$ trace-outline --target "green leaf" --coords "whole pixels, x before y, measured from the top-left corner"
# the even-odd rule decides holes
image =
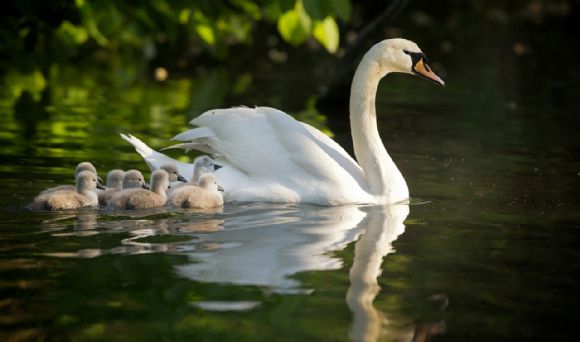
[[[283,39],[294,46],[301,44],[310,36],[312,28],[312,20],[305,11],[301,0],[296,1],[294,9],[286,12],[278,19],[278,29]]]
[[[261,18],[261,11],[259,6],[253,2],[252,1],[244,0],[232,0],[233,4],[239,7],[254,20],[260,20]]]
[[[339,30],[337,25],[335,21],[332,17],[326,17],[324,20],[315,22],[313,33],[315,39],[321,43],[325,48],[328,52],[334,53],[337,51],[339,43]]]
[[[216,41],[216,33],[213,27],[210,22],[204,14],[200,10],[195,10],[193,17],[194,27],[196,32],[201,39],[207,44],[211,46],[215,45]]]
[[[335,13],[341,19],[345,21],[349,21],[351,14],[351,5],[350,0],[333,0]]]
[[[304,8],[307,13],[311,18],[320,20],[327,16],[328,14],[325,9],[325,4],[329,3],[328,2],[327,0],[307,0],[305,1],[304,2]]]

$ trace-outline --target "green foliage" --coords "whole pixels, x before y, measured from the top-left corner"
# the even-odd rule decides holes
[[[149,59],[158,55],[161,49],[171,49],[172,54],[187,53],[193,46],[195,51],[207,51],[218,58],[227,56],[230,46],[237,44],[248,44],[252,42],[252,34],[257,23],[264,22],[276,29],[284,41],[295,47],[312,38],[317,41],[328,51],[333,53],[337,50],[340,36],[337,20],[348,21],[351,13],[350,0],[228,0],[205,1],[185,0],[159,0],[148,2],[127,2],[111,0],[78,0],[72,1],[58,0],[36,4],[30,8],[14,0],[8,7],[4,22],[0,26],[0,37],[4,43],[0,47],[0,54],[7,58],[0,62],[9,65],[11,60],[20,60],[24,54],[35,64],[44,58],[49,61],[58,60],[68,61],[95,51],[105,51],[109,60],[116,55],[139,57]]]
[[[334,18],[339,17],[346,21],[350,16],[350,4],[348,1],[338,0],[333,1],[315,0],[304,1],[300,0],[296,0],[294,7],[282,14],[278,20],[278,29],[284,40],[295,46],[299,45],[312,36],[328,51],[332,53],[336,52],[339,42],[339,29]]]
[[[301,0],[297,0],[293,9],[286,12],[278,19],[278,29],[283,39],[295,46],[301,44],[309,37],[312,30],[312,21],[310,17],[306,12]]]

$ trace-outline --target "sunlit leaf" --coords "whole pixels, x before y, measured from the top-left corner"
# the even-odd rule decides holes
[[[199,11],[194,11],[194,26],[196,32],[203,41],[209,45],[214,45],[216,41],[216,36],[214,30],[214,28],[210,25],[209,20],[205,17],[203,13]]]
[[[89,37],[87,31],[82,27],[76,26],[68,21],[63,21],[57,32],[60,38],[63,39],[68,40],[73,43],[79,45],[87,41]]]
[[[179,14],[179,23],[183,25],[187,24],[191,15],[191,10],[187,8],[186,9],[182,9]]]
[[[324,46],[326,50],[332,53],[336,52],[339,44],[339,30],[337,25],[335,21],[332,17],[326,17],[323,21],[319,21],[315,22],[314,27],[313,34],[317,41],[318,41]]]
[[[261,18],[261,11],[258,5],[251,1],[245,0],[232,0],[233,4],[239,7],[254,20],[260,20]]]
[[[302,1],[297,1],[293,9],[283,14],[278,21],[278,29],[283,39],[293,45],[298,45],[305,41],[310,36],[312,25],[312,20],[305,11],[303,6]]]

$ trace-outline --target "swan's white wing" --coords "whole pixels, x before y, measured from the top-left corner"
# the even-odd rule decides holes
[[[204,137],[210,136],[219,140],[227,160],[232,164],[251,174],[271,174],[269,170],[264,168],[263,162],[271,162],[278,169],[278,165],[288,168],[288,161],[295,165],[299,165],[308,173],[315,177],[328,180],[337,177],[337,168],[343,170],[351,177],[360,182],[364,182],[364,176],[362,170],[343,148],[327,136],[311,126],[298,121],[286,114],[276,109],[265,107],[252,108],[238,107],[229,109],[211,110],[194,119],[190,123],[200,127],[178,135],[174,139],[183,141],[188,137],[196,137],[205,132]],[[207,135],[208,129],[211,133]]]
[[[167,156],[152,149],[141,140],[131,135],[127,135],[120,133],[121,137],[132,145],[135,149],[143,158],[151,171],[152,172],[158,169],[165,164],[174,164],[177,166],[179,174],[189,180],[192,176],[193,172],[193,164],[184,163]]]
[[[295,119],[276,109],[266,107],[250,108],[235,108],[211,110],[194,119],[190,123],[199,127],[178,135],[173,139],[190,142],[175,146],[195,149],[198,144],[211,140],[211,146],[217,152],[217,157],[246,175],[245,183],[257,187],[266,187],[272,184],[295,192],[302,201],[309,197],[323,199],[332,193],[334,198],[331,202],[347,202],[355,197],[359,200],[366,189],[366,180],[360,167],[337,143],[316,129]],[[239,187],[226,180],[230,187]]]

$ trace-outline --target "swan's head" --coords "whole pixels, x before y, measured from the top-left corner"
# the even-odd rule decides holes
[[[151,175],[151,189],[155,191],[161,189],[165,190],[169,189],[170,186],[169,175],[165,170],[161,169],[154,171]]]
[[[200,187],[207,190],[214,191],[218,191],[222,192],[225,190],[218,184],[217,179],[214,174],[210,173],[207,173],[200,179],[199,186]]]
[[[122,170],[118,169],[114,169],[109,172],[107,176],[107,188],[118,189],[122,189],[124,176],[125,176],[125,172]]]
[[[386,72],[397,72],[413,74],[434,82],[440,85],[444,85],[444,81],[432,71],[429,65],[429,60],[416,43],[405,39],[397,38],[395,39],[388,39],[376,44],[371,50],[379,65],[380,69]]]
[[[163,164],[160,169],[164,170],[168,173],[169,177],[169,181],[172,182],[176,181],[187,182],[187,180],[182,176],[178,173],[177,165],[173,164]]]
[[[92,163],[88,162],[82,162],[78,164],[75,170],[75,179],[78,174],[83,171],[89,171],[97,175],[97,178],[98,182],[103,183],[103,181],[98,175],[96,169]]]
[[[148,187],[145,183],[144,178],[141,172],[137,170],[133,169],[132,170],[128,170],[125,174],[123,181],[123,189],[138,188],[144,188],[148,189]]]
[[[216,171],[222,167],[222,166],[215,163],[213,159],[207,156],[199,156],[201,157],[197,157],[194,161],[194,166],[195,168],[204,172],[211,172]]]
[[[104,188],[99,182],[97,178],[96,174],[90,171],[82,171],[78,173],[76,179],[76,183],[77,191],[81,192],[83,190],[93,190],[97,188],[104,189]]]

